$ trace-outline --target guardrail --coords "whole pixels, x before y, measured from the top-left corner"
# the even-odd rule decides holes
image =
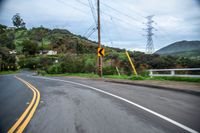
[[[200,75],[186,74],[176,74],[176,71],[200,71],[200,68],[182,68],[180,69],[151,69],[147,71],[151,72],[149,74],[149,76],[153,77],[154,76],[170,76],[185,77],[200,77]],[[156,74],[153,72],[171,72],[168,74]]]

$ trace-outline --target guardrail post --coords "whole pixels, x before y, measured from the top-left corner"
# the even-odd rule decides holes
[[[175,71],[173,70],[171,70],[171,76],[174,76],[175,75]]]
[[[151,70],[148,71],[150,72],[149,75],[151,77],[153,77],[153,71]]]

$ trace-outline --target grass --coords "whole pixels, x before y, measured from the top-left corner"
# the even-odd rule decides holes
[[[90,73],[66,73],[62,74],[45,74],[45,76],[75,76],[82,77],[92,78],[96,78],[100,77],[96,74]]]
[[[144,80],[145,78],[146,77],[131,75],[133,76],[123,75],[118,76],[120,75],[106,75],[103,77],[108,78],[121,79],[135,80]]]
[[[130,79],[130,76],[126,75],[119,75],[121,76],[117,75],[106,75],[103,77],[108,78],[121,79]]]
[[[0,75],[15,74],[20,72],[19,71],[20,70],[15,71],[0,71]]]
[[[200,78],[196,78],[182,77],[147,77],[137,76],[119,75],[121,76],[117,75],[106,75],[102,76],[105,78],[120,79],[135,80],[157,80],[166,81],[164,80],[173,81],[178,81],[193,82],[199,82],[200,84]],[[100,77],[96,74],[90,73],[67,73],[63,74],[45,74],[45,76],[76,76],[80,77],[93,78],[98,78]]]
[[[45,74],[45,76],[76,76],[81,77],[94,78],[98,78],[100,77],[96,74],[90,73],[66,73],[62,74]],[[105,75],[102,77],[107,78],[122,79],[130,79],[131,77],[127,75],[119,75],[121,76],[117,75]]]
[[[163,80],[176,81],[180,81],[193,82],[199,82],[200,84],[200,78],[184,77],[151,77],[153,78],[149,78],[147,79],[154,80]]]

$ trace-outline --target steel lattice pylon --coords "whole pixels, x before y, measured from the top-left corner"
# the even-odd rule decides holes
[[[152,19],[154,15],[152,15],[150,16],[145,17],[147,18],[147,23],[146,24],[147,28],[145,29],[147,32],[147,36],[146,34],[147,38],[146,50],[146,54],[153,54],[154,52],[154,46],[152,36],[154,35],[153,32],[154,27],[152,25],[154,22]]]

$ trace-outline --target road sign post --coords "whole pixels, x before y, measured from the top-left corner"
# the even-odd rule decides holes
[[[101,35],[100,32],[101,34],[100,29],[100,2],[101,1],[97,0],[97,9],[98,23],[98,49],[101,49]],[[102,56],[98,56],[98,67],[99,65],[98,69],[98,73],[101,78],[102,76],[102,72],[103,74],[102,69]]]
[[[2,69],[2,55],[0,55],[0,72]]]

